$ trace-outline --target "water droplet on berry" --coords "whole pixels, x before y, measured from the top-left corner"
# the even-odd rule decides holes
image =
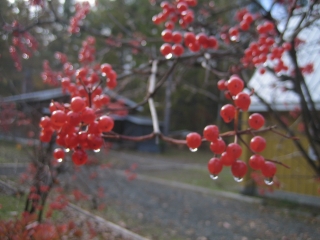
[[[94,152],[96,153],[100,152],[100,149],[95,149]]]
[[[212,175],[211,173],[210,178],[214,180],[218,179],[218,175]]]
[[[66,147],[65,152],[70,152],[70,150],[71,149],[67,148]]]
[[[165,58],[167,59],[171,59],[173,55],[170,53],[166,55]]]
[[[267,178],[264,180],[265,184],[270,186],[271,185],[274,183],[272,176],[271,178]]]
[[[190,148],[189,149],[191,152],[195,152],[199,149],[197,148]]]
[[[64,159],[61,158],[57,159],[57,162],[61,163],[63,160]]]
[[[238,41],[239,40],[237,36],[231,36],[230,39],[232,41]]]
[[[242,182],[243,180],[243,178],[235,177],[234,175],[234,180],[237,182]]]

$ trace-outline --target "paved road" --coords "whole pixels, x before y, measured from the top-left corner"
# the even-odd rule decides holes
[[[140,180],[129,181],[120,174],[116,174],[102,169],[98,170],[98,177],[95,183],[105,189],[106,194],[105,199],[107,204],[111,206],[124,216],[135,219],[140,227],[154,225],[161,230],[148,235],[153,239],[225,239],[229,240],[234,239],[244,240],[253,239],[279,239],[283,240],[306,239],[320,239],[320,218],[317,218],[302,214],[297,214],[277,208],[254,203],[249,203],[241,201],[208,194],[201,194],[197,192],[183,189],[148,181]],[[85,175],[90,175],[93,169],[87,169],[79,172],[79,177],[86,179]],[[139,228],[131,228],[138,233],[140,233]],[[80,185],[83,185],[83,181],[79,181]]]

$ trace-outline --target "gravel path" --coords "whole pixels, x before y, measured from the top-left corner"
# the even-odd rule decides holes
[[[147,237],[154,239],[196,239],[201,240],[208,239],[237,239],[241,240],[252,239],[279,239],[283,240],[304,239],[320,239],[320,218],[316,218],[305,214],[299,214],[286,210],[254,203],[249,203],[207,194],[201,194],[197,192],[173,187],[148,181],[140,180],[129,181],[120,174],[98,170],[99,174],[97,180],[100,186],[104,188],[106,193],[105,199],[106,203],[127,217],[136,220],[140,226],[147,225],[155,225],[161,232],[150,233]],[[86,174],[90,174],[91,170],[87,169],[79,172],[80,176],[84,179]],[[139,234],[139,228],[128,225],[126,226]]]

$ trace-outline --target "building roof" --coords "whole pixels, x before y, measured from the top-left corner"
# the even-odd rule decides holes
[[[276,75],[268,71],[262,76],[257,69],[248,83],[249,87],[254,89],[254,91],[273,107],[275,110],[284,111],[292,110],[298,106],[299,106],[299,95],[289,89],[294,85],[289,81],[279,81]],[[301,67],[311,63],[313,64],[313,72],[309,74],[304,75],[306,83],[308,87],[313,100],[315,102],[316,108],[320,110],[320,34],[320,22],[318,19],[315,23],[301,31],[298,36],[304,42],[297,50],[298,62]],[[266,107],[257,97],[253,97],[251,106],[250,106],[249,111],[267,111]],[[295,16],[289,22],[288,29],[285,33],[284,38],[290,40],[293,29],[300,20],[300,16]],[[288,73],[292,70],[292,64],[290,61],[289,56],[284,54],[283,60],[289,68]],[[283,28],[283,24],[279,24],[279,29]],[[271,65],[273,63],[268,62],[267,65]]]
[[[68,93],[64,93],[61,88],[54,88],[56,89],[51,89],[33,92],[20,94],[2,98],[1,101],[6,102],[35,102],[44,101],[54,99],[70,95]],[[135,107],[136,103],[133,101],[112,91],[108,89],[105,89],[104,92],[112,98],[118,101],[122,102],[126,105],[130,107]],[[144,107],[140,106],[136,109],[139,111],[142,111]]]

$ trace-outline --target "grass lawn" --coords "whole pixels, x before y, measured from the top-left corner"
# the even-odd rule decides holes
[[[0,194],[0,206],[1,204],[0,213],[0,219],[2,220],[6,219],[5,220],[16,218],[15,217],[20,215],[24,208],[25,200],[26,199],[25,196],[20,196],[14,197],[16,196],[10,196],[2,194]]]
[[[1,140],[0,143],[0,163],[25,163],[29,162],[30,159],[27,151],[31,150],[27,147],[23,146],[20,144],[12,142],[9,142]]]

